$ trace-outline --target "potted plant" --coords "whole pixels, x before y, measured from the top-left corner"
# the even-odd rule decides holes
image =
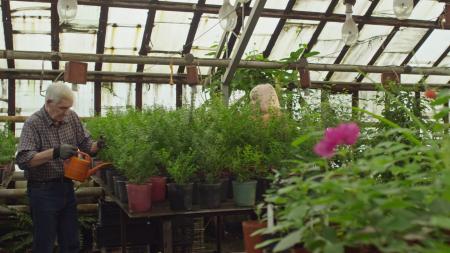
[[[176,210],[192,210],[193,185],[192,180],[195,175],[197,171],[197,167],[193,162],[193,155],[190,153],[183,153],[178,155],[178,156],[174,162],[169,164],[167,169],[170,176],[173,179],[174,183],[168,183],[168,192],[171,209]]]
[[[263,154],[258,150],[254,146],[246,145],[242,148],[237,146],[233,154],[231,169],[234,176],[235,174],[235,179],[232,183],[233,189],[233,193],[234,201],[237,206],[253,206],[255,203],[256,192],[256,188],[257,182],[254,177],[257,175],[259,170],[264,170],[262,164],[262,160]]]

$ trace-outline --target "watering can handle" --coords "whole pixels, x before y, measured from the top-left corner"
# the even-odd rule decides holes
[[[92,161],[92,159],[90,155],[81,151],[78,151],[77,153],[82,155],[83,157],[83,159],[90,161]]]

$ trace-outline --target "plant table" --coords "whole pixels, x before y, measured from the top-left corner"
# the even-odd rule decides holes
[[[96,176],[92,176],[95,182],[102,186],[107,196],[119,206],[121,210],[120,215],[121,237],[122,253],[126,252],[126,225],[127,219],[144,218],[160,220],[162,223],[163,231],[163,253],[173,253],[172,244],[172,219],[182,216],[183,217],[215,217],[217,222],[216,233],[216,241],[217,253],[221,253],[222,227],[222,217],[231,215],[254,214],[254,207],[237,207],[231,200],[227,202],[221,203],[221,207],[217,209],[202,209],[197,205],[193,205],[193,210],[187,211],[172,211],[168,201],[160,203],[156,203],[152,205],[152,210],[148,212],[138,213],[129,213],[127,205],[123,203],[106,188],[100,178]]]

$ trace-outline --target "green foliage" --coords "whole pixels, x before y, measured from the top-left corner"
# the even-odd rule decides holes
[[[0,130],[0,165],[4,165],[7,164],[13,160],[16,149],[16,140],[13,134],[11,133],[5,128],[4,130]]]
[[[259,84],[269,83],[272,84],[280,89],[284,89],[292,86],[296,86],[299,80],[299,71],[287,69],[290,64],[297,63],[301,57],[306,58],[320,54],[314,51],[313,52],[305,53],[307,46],[306,44],[299,44],[299,48],[290,53],[289,57],[281,59],[281,62],[285,64],[285,68],[275,69],[265,69],[243,68],[237,69],[230,84],[231,91],[235,91],[237,90],[245,92],[247,96],[253,87]],[[225,73],[225,68],[218,68],[211,79],[208,88],[211,94],[215,94],[220,90],[221,84],[221,76]],[[245,60],[258,61],[270,61],[262,55],[255,52],[249,52],[244,58]],[[280,96],[280,99],[283,100],[284,96]],[[281,104],[285,103],[282,100]]]
[[[274,252],[282,251],[302,242],[310,252],[343,252],[346,247],[372,246],[383,252],[446,252],[450,250],[450,246],[444,242],[448,241],[448,235],[450,211],[450,197],[448,193],[450,189],[450,139],[445,132],[449,129],[442,122],[440,117],[429,119],[419,118],[410,110],[405,110],[406,105],[399,103],[399,107],[406,117],[400,117],[406,121],[397,122],[371,113],[372,117],[380,120],[383,125],[378,131],[380,142],[366,144],[356,148],[361,150],[357,157],[350,148],[340,148],[336,159],[324,160],[317,157],[313,159],[299,159],[295,168],[288,173],[280,175],[275,182],[278,187],[272,189],[266,201],[274,205],[277,224],[264,232],[275,236],[274,240],[265,243],[275,245]],[[298,138],[296,145],[302,146],[315,135],[311,135]],[[446,102],[450,97],[445,93],[447,97],[431,105],[432,107]],[[397,102],[397,98],[389,97],[391,105]],[[405,141],[397,141],[399,135]],[[401,127],[406,122],[408,127]]]
[[[255,148],[249,145],[246,145],[242,148],[237,146],[233,154],[233,158],[231,161],[231,171],[236,177],[237,181],[242,182],[249,181],[256,178],[258,174],[262,174],[258,171],[265,170],[269,169],[262,167],[262,158],[263,154],[261,153]]]
[[[197,171],[197,165],[193,163],[193,158],[195,157],[191,154],[187,153],[183,153],[178,155],[178,156],[174,162],[170,162],[168,167],[167,169],[169,174],[174,181],[176,183],[181,185],[183,184],[191,183]]]

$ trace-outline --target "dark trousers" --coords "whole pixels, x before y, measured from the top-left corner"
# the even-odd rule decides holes
[[[54,248],[55,239],[57,238],[59,247],[61,253],[78,253],[80,249],[78,228],[77,205],[72,182],[62,181],[60,182],[53,182],[37,183],[29,182],[28,187],[28,195],[30,202],[30,207],[33,224],[33,253],[52,253]]]

